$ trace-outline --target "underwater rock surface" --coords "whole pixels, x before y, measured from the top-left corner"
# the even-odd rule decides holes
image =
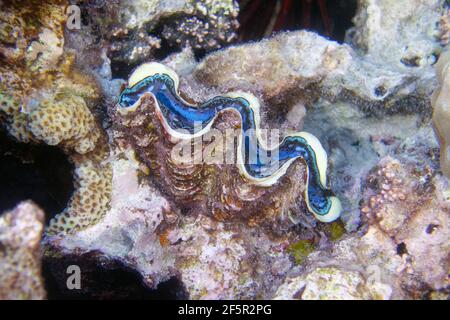
[[[68,41],[83,51],[92,62],[96,60],[103,49],[111,61],[113,73],[126,77],[128,72],[132,70],[134,66],[147,61],[160,58],[165,51],[174,51],[188,47],[200,52],[216,50],[231,43],[237,39],[236,31],[239,25],[237,17],[239,11],[238,4],[233,0],[208,0],[204,1],[186,0],[163,1],[157,0],[148,1],[144,0],[135,1],[131,0],[111,1],[81,1],[73,0],[69,3],[78,5],[83,14],[84,21],[82,29],[67,33]],[[94,55],[89,53],[96,50]]]
[[[41,265],[42,253],[40,243],[44,226],[44,212],[31,201],[21,203],[11,211],[3,213],[0,218],[0,300],[39,300],[47,298],[43,279],[41,275]]]
[[[0,256],[0,270],[7,269],[12,257],[28,268],[16,268],[14,273],[1,273],[8,280],[0,281],[0,297],[45,298],[37,249],[41,244],[45,252],[43,260],[52,270],[44,275],[61,287],[69,261],[94,274],[125,269],[134,272],[132,279],[151,290],[175,281],[173,297],[199,299],[448,299],[450,192],[444,149],[448,144],[445,121],[448,102],[446,96],[450,10],[444,1],[358,1],[358,10],[344,43],[338,43],[309,31],[281,32],[257,42],[235,44],[239,6],[236,1],[176,1],[2,1],[0,13],[0,125],[10,139],[23,143],[49,145],[61,149],[72,164],[74,190],[63,212],[46,212],[48,223],[42,242],[43,213],[27,202],[0,216],[0,236],[8,251]],[[136,65],[153,60],[163,64],[179,74],[179,95],[194,106],[233,91],[249,92],[260,101],[261,129],[279,129],[281,138],[303,130],[315,135],[326,152],[330,187],[343,204],[339,220],[327,224],[312,217],[304,198],[306,165],[294,162],[285,176],[268,189],[250,189],[235,165],[219,167],[200,177],[189,171],[188,185],[180,181],[177,167],[163,166],[170,137],[164,133],[152,94],[145,95],[136,113],[119,114],[119,97]],[[68,29],[67,5],[77,5],[82,13],[80,29]],[[218,131],[241,124],[238,114],[224,113],[216,121]],[[92,281],[77,297],[115,297],[113,287],[98,295]],[[27,227],[27,238],[18,245],[8,242],[20,226]],[[201,202],[188,192],[192,186],[203,189]],[[248,206],[229,194],[244,196],[254,206]],[[21,216],[17,227],[6,222]],[[214,210],[220,201],[227,210]],[[13,285],[10,278],[22,279]],[[181,195],[174,192],[186,186]],[[30,16],[36,24],[28,24]]]

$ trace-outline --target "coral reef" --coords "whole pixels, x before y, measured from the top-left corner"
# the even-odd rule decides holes
[[[80,6],[81,11],[86,12],[86,24],[79,30],[68,33],[68,42],[83,43],[82,51],[106,48],[106,52],[113,65],[113,72],[119,72],[116,68],[130,70],[130,67],[160,56],[160,51],[191,47],[197,51],[209,51],[220,48],[234,41],[236,37],[238,6],[235,0],[218,0],[196,1],[188,0],[166,1],[127,1],[94,2],[90,1],[71,1],[72,3]]]
[[[41,263],[42,253],[40,249],[40,242],[44,226],[44,213],[31,201],[21,203],[11,211],[3,213],[0,217],[0,300],[13,299],[29,299],[38,300],[46,298],[46,294],[43,280],[41,276]]]
[[[450,177],[450,129],[449,125],[450,121],[450,99],[449,95],[450,87],[450,50],[446,50],[440,57],[438,62],[436,65],[437,75],[441,86],[435,91],[432,101],[433,107],[433,122],[440,145],[440,162],[443,173],[448,177]]]
[[[19,156],[15,148],[27,148],[29,154],[40,148],[54,151],[68,163],[57,170],[74,170],[64,179],[67,185],[73,177],[74,193],[56,196],[58,216],[46,207],[48,226],[41,241],[45,215],[28,201],[0,217],[0,298],[45,298],[40,271],[40,245],[44,248],[43,266],[48,298],[160,298],[169,292],[171,298],[223,299],[449,299],[449,192],[448,182],[448,61],[449,4],[442,0],[384,1],[360,0],[353,25],[342,44],[304,30],[281,32],[257,42],[234,44],[239,9],[236,0],[117,1],[0,1],[0,124],[2,128],[2,153],[38,171],[32,157]],[[286,162],[267,170],[264,160],[256,166],[174,162],[171,156],[178,146],[188,146],[188,154],[201,155],[217,142],[215,136],[233,128],[239,132],[250,126],[263,130],[276,127],[285,140],[260,137],[247,146],[281,152]],[[70,291],[66,285],[68,263],[81,267],[83,288]],[[326,215],[331,192],[342,202],[342,213],[336,221],[322,224],[338,215]],[[34,185],[23,171],[15,181],[33,189]],[[196,135],[208,139],[200,151],[190,138]],[[246,157],[246,150],[234,145],[232,154]],[[17,199],[1,204],[9,210]],[[191,125],[193,120],[200,120],[200,128]],[[173,129],[188,129],[181,136]],[[278,30],[281,22],[267,29]]]
[[[347,31],[347,42],[357,47],[367,55],[383,64],[388,63],[400,69],[408,70],[417,73],[422,69],[435,63],[441,49],[439,38],[446,35],[443,31],[441,35],[440,24],[444,25],[448,13],[445,2],[432,0],[422,1],[418,0],[382,1],[363,0],[358,2],[358,10],[356,15],[353,19],[355,26]]]
[[[290,300],[291,299],[314,300],[350,300],[373,299],[376,293],[370,291],[370,287],[366,285],[364,280],[359,273],[350,271],[343,271],[337,268],[330,267],[320,268],[320,267],[305,275],[290,279],[279,288],[274,299]]]
[[[305,263],[307,267],[303,274],[289,276],[276,294],[277,299],[334,299],[344,298],[355,299],[414,299],[426,298],[425,292],[443,294],[447,290],[449,265],[448,261],[449,239],[450,232],[448,220],[449,203],[446,197],[446,179],[437,171],[435,162],[406,159],[401,152],[399,158],[385,157],[375,166],[367,178],[361,210],[367,220],[367,228],[360,237],[346,237],[336,243],[332,250],[319,250],[309,254]],[[425,150],[415,150],[419,154]],[[424,149],[430,151],[425,145]]]
[[[422,164],[414,162],[401,161],[389,158],[385,158],[380,161],[376,174],[368,176],[368,185],[372,185],[377,190],[376,194],[369,197],[368,202],[368,207],[363,207],[362,211],[366,213],[369,219],[373,219],[381,231],[394,239],[400,255],[408,262],[408,268],[414,270],[415,279],[410,282],[417,281],[417,288],[424,283],[436,290],[445,288],[447,284],[448,268],[448,251],[450,244],[450,232],[448,220],[449,205],[446,193],[446,182],[444,177],[437,173],[435,164]],[[430,259],[433,263],[429,263]]]
[[[231,47],[207,56],[195,70],[194,77],[204,84],[234,89],[242,88],[258,92],[272,105],[279,105],[288,110],[299,100],[306,104],[311,103],[320,98],[333,102],[340,101],[351,101],[368,113],[382,114],[400,112],[429,112],[429,99],[423,98],[431,93],[435,86],[433,69],[429,63],[419,72],[408,69],[399,69],[396,65],[387,63],[380,69],[380,62],[368,55],[361,56],[348,45],[327,40],[314,33],[303,31],[296,32],[283,33],[260,42]]]
[[[65,5],[63,1],[40,4],[29,2],[25,5],[4,4],[0,19],[3,30],[9,30],[16,35],[13,45],[17,48],[13,52],[8,50],[11,46],[11,34],[4,34],[1,41],[5,49],[2,55],[0,95],[0,121],[9,134],[21,142],[44,143],[61,147],[75,165],[74,183],[77,188],[65,211],[53,220],[49,227],[49,233],[66,232],[73,232],[95,222],[103,216],[109,200],[111,173],[109,164],[105,162],[109,152],[105,134],[95,118],[93,108],[99,97],[98,88],[91,76],[79,72],[74,65],[74,58],[72,54],[63,52],[64,39],[63,30],[65,19]],[[35,28],[27,23],[31,17],[40,22]]]

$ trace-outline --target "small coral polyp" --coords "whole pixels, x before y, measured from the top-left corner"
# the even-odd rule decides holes
[[[159,63],[146,63],[135,70],[129,78],[128,85],[119,98],[117,121],[118,128],[129,138],[140,159],[150,168],[158,185],[179,205],[185,207],[187,203],[196,202],[198,210],[210,212],[217,217],[227,217],[236,212],[254,222],[265,216],[293,216],[295,206],[301,206],[299,199],[303,198],[309,211],[321,222],[331,222],[338,218],[342,210],[340,200],[327,188],[327,154],[316,137],[306,132],[300,132],[287,136],[275,148],[269,149],[260,128],[259,102],[254,95],[244,92],[231,92],[213,98],[198,106],[190,104],[183,100],[178,93],[179,78],[174,71]],[[238,129],[236,156],[236,164],[210,163],[179,163],[172,158],[173,150],[180,143],[193,143],[193,139],[207,135],[213,128],[223,132],[232,128]],[[297,160],[302,160],[299,165]]]

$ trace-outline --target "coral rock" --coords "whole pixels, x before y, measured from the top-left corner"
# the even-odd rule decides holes
[[[41,259],[42,253],[40,249],[40,244],[42,233],[44,226],[44,213],[33,203],[29,201],[20,203],[14,210],[2,214],[0,218],[0,300],[11,299],[45,299],[46,297],[43,280],[41,276]]]
[[[373,298],[372,294],[378,294],[369,289],[363,277],[358,272],[344,271],[337,268],[329,267],[325,268],[318,268],[311,272],[303,276],[290,279],[278,289],[275,299],[291,300],[291,299],[314,300],[358,300],[362,299]]]
[[[237,39],[236,30],[239,26],[237,19],[239,8],[237,2],[233,0],[214,0],[200,1],[187,0],[165,1],[154,0],[150,1],[126,1],[112,1],[94,4],[84,2],[80,4],[81,10],[87,12],[88,22],[78,33],[82,33],[82,37],[77,33],[69,34],[70,41],[74,43],[84,43],[93,50],[99,47],[106,47],[108,56],[114,64],[123,65],[121,64],[135,65],[155,57],[163,44],[171,48],[183,48],[190,47],[196,50],[204,50],[209,51],[221,48]],[[99,33],[100,37],[89,40],[95,32]],[[80,45],[82,50],[86,50],[85,46]],[[96,42],[101,41],[101,46]]]
[[[372,0],[360,0],[358,4],[358,10],[356,15],[353,19],[355,26],[347,31],[347,40],[375,59],[383,63],[387,61],[400,68],[406,69],[411,68],[420,69],[433,64],[440,49],[439,35],[440,31],[441,18],[447,15],[445,1],[425,0],[376,1]]]
[[[74,181],[75,186],[81,188],[76,190],[66,210],[51,223],[50,229],[52,233],[59,231],[71,232],[87,226],[101,218],[106,211],[110,196],[111,170],[110,165],[105,161],[109,152],[106,135],[94,115],[94,107],[99,101],[99,88],[91,75],[80,72],[76,67],[74,56],[70,53],[63,51],[64,39],[63,33],[66,17],[66,5],[65,1],[45,2],[30,1],[19,6],[9,2],[2,5],[0,20],[4,28],[17,35],[12,39],[3,34],[0,39],[4,53],[1,57],[0,76],[0,123],[12,137],[21,142],[43,143],[59,146],[76,166]],[[17,52],[9,52],[12,40]],[[34,18],[35,24],[27,23]],[[13,15],[18,19],[9,19]],[[76,227],[72,231],[68,226]]]

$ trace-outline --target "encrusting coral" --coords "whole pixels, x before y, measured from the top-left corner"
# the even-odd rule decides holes
[[[0,218],[0,300],[11,299],[45,299],[46,295],[44,284],[41,274],[41,259],[40,242],[44,226],[44,213],[35,204],[30,201],[20,203],[14,210],[3,213]]]
[[[440,163],[443,173],[450,179],[450,50],[448,49],[442,53],[436,65],[437,75],[440,83],[440,87],[435,92],[432,99],[433,111],[433,122],[440,145]]]
[[[90,226],[98,222],[106,213],[109,207],[111,192],[112,171],[107,159],[109,155],[109,146],[103,136],[94,150],[82,155],[78,154],[74,154],[69,158],[75,163],[74,178],[74,182],[75,190],[71,197],[67,206],[64,210],[52,219],[47,230],[47,234],[68,233],[72,233]]]
[[[72,1],[73,4],[79,5],[82,12],[86,13],[83,28],[68,35],[82,44],[81,50],[104,48],[113,65],[122,66],[126,69],[131,65],[136,65],[156,57],[163,51],[174,48],[179,49],[189,47],[199,51],[203,50],[208,51],[215,50],[227,45],[237,39],[236,30],[239,25],[237,18],[239,6],[236,0],[206,0],[200,1],[188,0],[166,1],[157,0],[147,1],[123,0],[119,1],[98,2],[84,1]]]
[[[95,118],[93,108],[99,99],[98,88],[91,76],[82,73],[75,68],[73,54],[63,52],[64,40],[63,32],[66,16],[65,12],[66,1],[33,2],[17,5],[14,1],[3,5],[0,15],[0,24],[3,31],[0,38],[2,44],[0,72],[0,123],[12,137],[21,142],[44,143],[61,148],[75,165],[74,182],[76,189],[66,209],[52,220],[48,229],[49,234],[64,232],[73,232],[86,227],[100,219],[106,211],[110,195],[111,169],[106,160],[109,153],[106,135]],[[28,23],[31,18],[39,23],[35,25]]]
[[[419,161],[408,158],[405,151],[398,159],[389,156],[381,159],[368,176],[361,206],[361,210],[367,223],[358,236],[345,236],[335,244],[331,250],[318,250],[309,254],[306,259],[305,270],[301,275],[288,276],[275,295],[276,299],[397,299],[448,298],[449,242],[449,224],[448,217],[450,204],[445,196],[446,180],[437,169],[437,163],[429,158]],[[429,145],[425,144],[423,149],[416,151],[419,155],[431,150]]]

